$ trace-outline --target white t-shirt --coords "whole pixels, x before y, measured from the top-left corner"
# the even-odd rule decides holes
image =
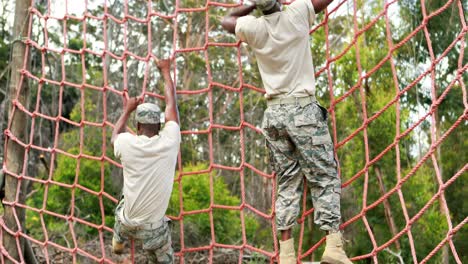
[[[147,223],[155,223],[162,220],[167,209],[172,190],[176,164],[181,140],[180,127],[176,122],[168,121],[158,135],[150,138],[143,135],[138,136],[128,133],[122,133],[118,135],[114,143],[114,154],[122,161],[124,179],[123,192],[125,201],[125,205],[121,219],[124,225],[135,226]]]
[[[297,0],[289,5],[285,11],[277,12],[269,15],[265,15],[257,18],[251,15],[238,18],[235,30],[237,38],[249,44],[256,56],[258,65],[266,93],[267,98],[276,97],[302,97],[315,95],[315,78],[309,39],[309,31],[315,19],[315,12],[311,0]]]

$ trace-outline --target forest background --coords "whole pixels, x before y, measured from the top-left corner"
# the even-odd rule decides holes
[[[210,4],[209,9],[177,13],[177,39],[173,41],[175,21],[155,16],[151,18],[151,48],[154,55],[161,57],[175,55],[175,74],[179,105],[183,138],[177,174],[191,172],[175,183],[168,214],[178,218],[182,212],[211,208],[210,203],[238,207],[243,201],[265,214],[271,213],[274,181],[259,174],[270,173],[267,152],[261,135],[241,121],[259,128],[266,103],[262,93],[249,87],[262,87],[254,56],[246,45],[240,45],[240,61],[237,46],[205,46],[207,40],[211,43],[236,43],[235,38],[222,30],[219,21],[230,9]],[[330,107],[331,95],[335,100],[351,92],[334,106],[329,128],[335,128],[335,144],[341,142],[362,126],[365,119],[383,109],[395,96],[395,89],[402,90],[430,69],[432,63],[427,40],[422,29],[391,54],[395,73],[389,60],[384,60],[389,52],[387,25],[394,43],[399,43],[423,23],[421,1],[403,0],[390,4],[387,24],[383,14],[386,2],[379,0],[344,1],[328,19],[327,35],[323,25],[311,34],[311,48],[317,73],[317,96],[322,106]],[[400,96],[398,104],[393,104],[345,143],[338,146],[337,153],[343,183],[347,183],[342,195],[343,220],[347,221],[361,212],[364,202],[368,206],[397,185],[398,175],[405,176],[419,163],[431,147],[431,120],[430,115],[398,142],[399,154],[393,147],[361,174],[366,165],[366,151],[371,161],[394,142],[397,130],[406,131],[430,110],[433,104],[430,86],[434,86],[438,96],[450,89],[434,113],[437,138],[444,134],[466,110],[462,87],[459,83],[447,88],[457,75],[460,54],[464,48],[463,66],[468,63],[465,35],[435,67],[435,83],[428,73]],[[56,147],[73,155],[81,153],[96,157],[107,156],[115,160],[110,143],[111,126],[74,125],[85,120],[96,124],[115,123],[122,110],[122,97],[115,93],[42,83],[28,77],[29,101],[27,108],[54,117],[59,115],[71,122],[55,121],[37,117],[32,144],[45,148]],[[113,163],[50,153],[31,149],[27,167],[28,175],[67,184],[77,183],[86,188],[74,190],[53,183],[46,189],[42,183],[27,181],[26,205],[66,215],[74,211],[74,216],[91,223],[112,227],[115,202],[105,197],[101,201],[87,190],[99,191],[103,180],[105,192],[118,200],[122,183],[122,170]],[[108,55],[100,57],[89,53],[84,54],[45,52],[33,47],[27,64],[32,75],[49,79],[99,87],[107,86],[118,91],[128,90],[130,96],[140,95],[143,85],[150,94],[162,94],[163,85],[154,63],[150,64],[148,79],[145,84],[145,63],[132,56],[120,60]],[[103,51],[105,40],[108,51],[121,56],[125,49],[144,58],[148,51],[148,25],[130,19],[123,25],[109,19],[105,31],[102,21],[88,18],[83,36],[83,22],[73,19],[45,21],[34,15],[31,39],[38,44],[57,49],[64,47],[78,51],[85,47],[98,53]],[[432,159],[427,159],[402,186],[403,203],[397,193],[364,214],[378,246],[384,243],[406,227],[405,209],[410,218],[420,211],[439,189]],[[13,43],[12,28],[15,1],[0,0],[0,131],[6,130],[10,102],[9,93],[11,49]],[[427,256],[448,233],[447,213],[438,199],[411,227],[417,260]],[[434,55],[437,59],[464,29],[461,22],[468,14],[468,3],[462,0],[464,17],[460,18],[458,1],[451,1],[450,6],[426,23]],[[442,178],[445,182],[465,167],[468,155],[468,133],[466,118],[437,148],[435,153]],[[66,247],[73,247],[72,235],[67,222],[52,215],[26,210],[26,228],[29,235],[40,241],[46,237],[41,221],[44,219],[48,240]],[[182,238],[185,248],[211,245],[212,233],[209,212],[183,216],[185,237],[180,238],[180,222],[174,220],[173,237],[176,251],[180,250]],[[216,243],[236,245],[243,243],[240,211],[214,208],[212,213]],[[243,213],[246,237],[249,244],[267,251],[273,251],[272,223],[245,207]],[[466,171],[444,192],[450,218],[455,226],[468,217]],[[363,220],[359,219],[345,227],[349,256],[356,256],[371,253],[374,248]],[[380,263],[412,263],[411,245],[407,234],[376,255]],[[145,18],[149,11],[147,1],[129,1],[127,8],[121,1],[110,0],[106,11],[119,19],[126,13],[138,18]],[[97,229],[77,222],[73,232],[80,234],[77,247],[88,248],[100,243]],[[325,236],[313,224],[312,214],[304,217],[303,253]],[[463,262],[468,262],[468,229],[465,225],[452,239]],[[64,6],[56,1],[37,0],[34,4],[41,14],[63,15]],[[449,248],[445,245],[436,255],[431,263],[456,263]],[[174,2],[152,1],[153,10],[169,15],[175,11]],[[180,0],[180,8],[203,8],[207,2],[198,0]],[[99,1],[88,1],[89,13],[99,17],[105,12]],[[428,15],[444,6],[448,1],[432,0],[425,3]],[[67,13],[82,17],[84,9],[80,4],[72,4]],[[205,252],[185,254],[187,260],[203,259]],[[262,255],[249,252],[250,262],[262,261]],[[323,246],[306,258],[317,261]],[[331,62],[328,71],[326,57],[332,58],[343,53],[343,57]],[[381,67],[364,78],[360,78],[383,60]],[[360,29],[369,26],[356,37],[355,25]],[[317,25],[324,20],[324,13],[317,16]],[[68,255],[63,252],[53,256],[67,259]],[[105,232],[105,241],[109,244],[111,233]],[[461,82],[468,83],[466,71]],[[212,124],[228,126],[235,129],[226,129]],[[151,101],[162,103],[159,99],[147,97]],[[39,258],[43,249],[35,248]],[[246,162],[259,171],[245,166]],[[297,238],[300,227],[294,229]],[[361,262],[371,263],[371,257]],[[2,136],[0,146],[5,146]],[[307,207],[312,208],[308,198]]]

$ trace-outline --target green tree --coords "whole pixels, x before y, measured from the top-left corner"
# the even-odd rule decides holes
[[[324,30],[320,29],[312,34],[313,41],[312,48],[316,68],[329,67],[330,74],[333,78],[333,95],[336,100],[355,88],[346,98],[335,105],[333,109],[336,120],[337,143],[341,142],[358,129],[364,128],[338,149],[337,154],[340,162],[342,181],[346,182],[359,173],[358,177],[343,190],[342,201],[343,219],[347,220],[361,212],[364,197],[368,206],[376,201],[391,189],[397,186],[397,163],[395,147],[391,148],[366,170],[366,140],[369,162],[377,157],[395,141],[397,128],[402,133],[415,121],[412,112],[418,109],[405,93],[399,101],[400,127],[397,127],[396,113],[397,105],[393,104],[380,113],[394,98],[396,94],[390,60],[384,63],[370,75],[360,78],[374,69],[389,53],[387,42],[385,19],[379,19],[355,39],[354,22],[361,29],[370,24],[382,10],[383,1],[357,1],[357,15],[342,13],[329,20],[329,35],[325,36]],[[367,231],[363,221],[359,220],[347,227],[345,234],[352,241],[348,246],[349,254],[353,256],[367,254],[374,249],[368,234],[371,231],[378,245],[381,245],[393,237],[406,226],[398,195],[394,194],[374,208],[365,212],[365,216],[371,230]],[[429,253],[442,239],[446,235],[447,227],[444,216],[436,209],[431,207],[413,227],[412,232],[434,239],[416,242],[416,249],[418,260]],[[430,166],[424,165],[402,188],[406,203],[402,205],[411,209],[410,217],[420,210],[432,197],[438,185],[434,180],[428,181],[425,173],[434,171]],[[411,134],[399,140],[399,162],[403,177],[413,168],[420,158],[412,154],[418,144],[417,139]],[[405,262],[412,259],[411,252],[407,237],[403,236],[387,249],[376,254],[380,262],[387,263],[399,262],[398,255]],[[326,69],[317,79],[317,94],[323,104],[328,106],[330,102],[329,83]],[[325,42],[327,36],[330,44],[330,57],[336,56],[349,47],[346,53],[327,67],[325,56]],[[397,66],[399,89],[403,88],[417,77],[403,74]],[[398,41],[395,37],[405,37],[408,32],[400,31],[393,23],[400,22],[391,20],[390,26],[395,32],[391,36],[394,43]],[[404,49],[393,51],[392,61],[398,66],[404,55]],[[305,249],[316,243],[323,234],[318,233],[305,240]],[[366,120],[372,117],[380,112],[378,117],[365,124]],[[423,194],[416,199],[408,198]],[[368,113],[365,117],[363,109]]]
[[[176,48],[175,69],[182,130],[192,132],[183,134],[181,149],[181,166],[184,172],[202,171],[215,163],[232,167],[247,163],[264,172],[269,172],[267,155],[262,136],[250,129],[243,121],[259,127],[265,105],[261,94],[249,86],[261,87],[261,81],[254,57],[248,46],[241,45],[239,60],[237,47],[218,46],[217,43],[236,43],[235,37],[222,31],[219,21],[229,9],[208,4],[208,10],[177,13],[177,30],[175,20],[150,15],[151,23],[141,23],[128,17],[123,25],[107,17],[105,30],[102,21],[87,17],[85,23],[69,17],[59,21],[49,18],[46,27],[36,16],[33,20],[32,41],[55,48],[65,46],[77,52],[85,47],[99,53],[106,46],[106,53],[101,56],[87,52],[63,54],[31,48],[31,74],[59,82],[65,80],[78,86],[56,85],[28,80],[32,94],[30,110],[61,119],[53,121],[37,117],[33,144],[46,148],[54,146],[56,136],[58,149],[69,154],[54,153],[30,151],[28,174],[44,180],[50,177],[55,183],[34,183],[28,198],[28,205],[49,210],[41,214],[28,209],[27,228],[36,239],[44,240],[46,233],[50,241],[73,248],[71,229],[81,234],[78,243],[96,240],[99,230],[76,222],[69,223],[53,214],[74,216],[94,224],[112,227],[114,205],[106,196],[119,197],[121,169],[111,163],[98,159],[105,156],[114,159],[109,141],[111,123],[116,121],[120,113],[123,91],[132,96],[147,92],[150,100],[159,101],[153,96],[162,94],[163,84],[154,63],[147,64],[131,54],[144,57],[151,53],[160,57],[169,56]],[[399,99],[400,128],[396,119],[397,106],[393,104],[374,120],[366,121],[385,107],[396,95],[391,65],[389,60],[369,76],[360,80],[389,54],[385,19],[381,18],[355,39],[354,22],[362,30],[384,9],[384,0],[356,1],[357,17],[343,7],[328,19],[329,35],[322,26],[312,34],[312,49],[316,70],[325,69],[317,78],[317,96],[322,105],[333,107],[338,143],[364,125],[368,136],[361,131],[337,150],[343,183],[366,168],[366,139],[370,161],[394,142],[397,129],[403,131],[411,126],[422,112],[428,112],[432,103],[432,96],[427,91],[427,81],[421,81]],[[210,208],[211,202],[217,205],[240,206],[242,196],[245,202],[266,213],[270,212],[273,182],[245,166],[242,172],[217,169],[206,174],[186,175],[176,180],[169,210],[170,215],[183,218],[186,247],[208,245],[212,240],[211,211],[216,243],[240,244],[242,240],[240,211]],[[437,193],[438,185],[432,164],[426,161],[402,187],[405,203],[401,204],[398,195],[391,195],[385,202],[366,212],[366,218],[378,245],[383,244],[406,226],[402,206],[412,218]],[[364,197],[370,205],[397,185],[397,164],[395,147],[391,149],[343,190],[342,216],[347,220],[361,212]],[[424,34],[420,31],[404,45],[391,53],[396,66],[400,90],[417,78],[429,65],[430,57]],[[426,211],[411,228],[412,233],[427,239],[414,239],[418,261],[425,257],[447,233],[447,224],[438,201]],[[445,182],[465,165],[467,131],[465,121],[439,146],[437,158]],[[455,0],[448,9],[428,21],[427,26],[436,58],[440,55],[462,30]],[[401,177],[409,173],[427,151],[430,144],[430,122],[424,121],[416,131],[399,140]],[[392,41],[398,43],[423,22],[420,2],[405,0],[391,5],[399,19],[391,19]],[[126,6],[120,1],[110,1],[106,11],[118,20],[127,15],[145,20],[154,10],[170,16],[176,10],[175,1],[150,2],[153,10],[148,10],[148,1],[133,1]],[[436,111],[437,137],[449,129],[465,110],[462,100],[462,87],[456,84]],[[272,251],[273,240],[270,223],[243,208],[248,243]],[[466,196],[465,177],[459,177],[445,192],[453,225],[460,223],[468,213],[463,205]],[[359,219],[345,230],[350,243],[349,256],[367,254],[374,250],[364,223]],[[456,45],[436,69],[437,96],[441,95],[456,74],[461,47]],[[408,236],[404,235],[387,249],[376,254],[380,263],[398,262],[397,254],[406,262],[413,260]],[[311,216],[305,219],[303,253],[325,234],[314,230]],[[7,66],[8,31],[3,30],[4,38],[0,43],[0,73]],[[458,253],[468,250],[463,238],[467,236],[465,227],[453,237]],[[89,12],[98,18],[104,14],[104,8],[89,0]],[[325,46],[327,37],[330,44],[328,56],[333,58],[351,45],[345,55],[328,65]],[[179,1],[178,7],[204,7],[207,3],[197,0]],[[444,0],[426,1],[428,15],[445,4]],[[180,221],[174,221],[174,243],[180,243]],[[353,87],[358,88],[337,105],[331,105],[331,96],[338,100]],[[48,13],[47,1],[37,2],[39,12]],[[185,212],[204,209],[208,212],[181,215],[182,208]],[[0,104],[4,99],[1,90],[4,79],[0,78]],[[433,261],[442,261],[445,257],[439,252]],[[106,87],[102,92],[89,86]],[[218,125],[228,125],[232,130],[222,129]],[[80,154],[99,158],[95,160],[83,156],[76,158]],[[0,24],[4,30],[5,22],[3,15]],[[124,53],[124,41],[130,53]],[[244,180],[242,189],[240,178],[241,172]],[[103,190],[106,195],[95,195]],[[295,228],[296,238],[300,230]]]
[[[210,174],[208,173],[183,176],[180,181],[175,182],[169,205],[168,214],[177,217],[182,217],[183,221],[186,246],[197,246],[208,245],[211,241],[211,226],[209,213],[185,214],[197,210],[210,209],[211,204],[210,189],[213,188],[213,203],[217,205],[230,206],[240,206],[241,202],[239,198],[231,194],[228,187],[221,176],[216,176],[216,170]],[[242,239],[241,217],[239,210],[231,210],[212,208],[214,231],[216,242],[224,244],[242,244]],[[247,241],[252,244],[261,243],[266,233],[258,231],[259,223],[252,215],[244,214],[244,218],[246,230]],[[201,164],[191,166],[186,166],[184,171],[202,171],[207,169],[207,165]],[[177,244],[181,240],[173,239]],[[180,198],[183,201],[181,209]]]
[[[404,64],[411,65],[413,69],[419,69],[419,72],[409,71],[409,75],[416,75],[429,68],[430,58],[430,49],[432,49],[435,59],[441,56],[448,48],[449,52],[434,69],[434,83],[430,83],[436,90],[435,98],[439,98],[443,93],[447,93],[442,102],[435,110],[434,118],[436,122],[432,125],[436,131],[435,140],[440,139],[443,134],[447,132],[464,113],[465,109],[463,100],[461,83],[468,83],[468,77],[464,73],[456,84],[449,90],[449,85],[454,79],[460,70],[459,61],[461,60],[461,65],[466,65],[468,58],[466,43],[466,37],[459,39],[458,43],[465,41],[465,49],[463,53],[459,44],[449,49],[449,45],[462,33],[462,21],[466,19],[466,10],[468,10],[468,2],[454,2],[449,5],[446,1],[436,0],[425,3],[426,14],[442,11],[429,20],[426,27],[429,34],[428,40],[422,30],[410,40],[409,45],[403,46],[399,55],[399,61]],[[465,166],[468,153],[465,146],[467,134],[466,122],[462,122],[444,141],[436,150],[437,161],[443,182],[446,182]],[[465,190],[466,177],[459,177],[444,193],[453,225],[459,224],[468,214],[466,207],[462,206],[459,201],[465,201],[468,197]],[[400,14],[403,21],[401,31],[403,37],[423,22],[423,8],[420,2],[414,1],[402,1]],[[434,102],[432,93],[427,92],[430,88],[427,83],[420,82],[408,94],[408,101],[412,103],[415,110],[423,108],[429,110]],[[468,235],[466,228],[462,228],[454,237],[455,246],[459,254],[468,250],[467,245],[462,238]],[[456,263],[447,245],[442,251],[441,262],[446,263]],[[428,146],[431,142],[431,127],[427,124],[421,131],[428,140],[421,145]],[[441,214],[446,214],[443,204],[443,200],[439,200],[438,204]],[[432,182],[436,182],[436,175],[433,174]],[[465,13],[465,17],[459,14],[461,10]],[[462,260],[468,261],[466,257],[462,255]],[[444,233],[449,232],[446,226]],[[425,150],[418,149],[419,153]],[[448,5],[446,9],[441,9]],[[441,221],[446,222],[445,218]]]
[[[110,130],[105,127],[83,126],[83,128],[75,128],[61,134],[59,148],[71,155],[85,155],[94,157],[94,159],[83,157],[71,157],[67,155],[57,153],[55,169],[51,179],[55,183],[50,183],[46,185],[38,184],[33,187],[38,192],[27,202],[30,206],[41,209],[44,204],[44,209],[65,216],[72,216],[96,225],[113,226],[114,220],[113,212],[115,204],[105,196],[96,194],[104,191],[117,197],[120,190],[109,184],[104,183],[112,183],[110,164],[100,159],[103,155],[113,157],[112,150],[108,146],[107,151],[103,153],[102,145],[110,136]],[[80,123],[85,121],[99,123],[101,112],[99,108],[100,104],[98,98],[93,98],[91,93],[84,93],[84,112],[82,112],[81,104],[77,103],[71,112],[70,117],[72,122]],[[59,238],[55,241],[65,246],[71,246],[72,237],[69,224],[61,219],[49,214],[43,215],[50,236]],[[88,234],[80,237],[80,243],[94,239],[98,232],[96,228],[74,221],[73,230],[76,234]],[[43,240],[42,229],[40,223],[40,218],[34,211],[28,211],[27,225],[33,234]],[[47,178],[46,172],[42,171],[43,175],[38,176]]]

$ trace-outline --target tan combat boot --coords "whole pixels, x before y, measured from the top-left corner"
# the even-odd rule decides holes
[[[322,257],[321,264],[352,264],[352,263],[347,256],[343,248],[342,236],[341,232],[336,232],[334,233],[330,233],[326,238],[326,245],[325,250]]]
[[[294,240],[292,237],[291,239],[284,241],[280,241],[280,260],[279,264],[295,264],[297,263],[295,254],[294,245]]]
[[[114,237],[112,240],[112,252],[115,254],[122,254],[124,250],[125,246],[124,243],[119,243]]]

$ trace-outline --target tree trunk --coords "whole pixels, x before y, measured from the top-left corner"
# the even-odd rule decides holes
[[[22,232],[25,218],[25,210],[15,206],[15,203],[24,204],[25,194],[24,188],[27,184],[22,184],[20,180],[16,177],[12,176],[9,172],[15,174],[22,175],[24,159],[25,159],[25,149],[6,136],[6,146],[5,159],[6,163],[5,180],[5,197],[4,201],[13,205],[5,205],[4,220],[7,227],[15,232],[17,231]],[[22,69],[25,57],[26,46],[20,39],[27,37],[28,31],[29,13],[28,9],[32,0],[17,0],[15,10],[15,19],[13,27],[13,37],[16,41],[13,46],[12,52],[11,71],[9,91],[9,96],[11,100],[15,99],[24,106],[27,106],[28,96],[27,86],[22,77],[20,71]],[[19,111],[12,103],[9,116],[11,119],[11,126],[8,127],[10,133],[20,140],[26,142],[26,125],[27,121],[25,112]],[[20,235],[11,235],[4,230],[3,233],[3,244],[10,257],[21,262],[24,255],[24,241]],[[16,97],[17,93],[20,96]],[[8,259],[6,263],[10,262]]]
[[[3,148],[4,146],[3,137],[0,137],[0,167],[3,163]],[[6,106],[8,101],[6,97],[6,95],[4,99],[0,104],[0,113],[6,113]],[[5,128],[5,122],[7,119],[7,117],[5,116],[1,116],[0,119],[0,131],[3,132]],[[3,186],[3,181],[2,181],[0,186]]]
[[[384,208],[386,220],[390,228],[393,237],[395,237],[398,233],[397,227],[396,227],[394,219],[391,208],[391,205],[387,198],[386,200],[383,201]],[[386,189],[383,181],[383,177],[382,172],[381,172],[379,167],[375,167],[375,170],[378,181],[380,191],[383,196],[386,193]],[[401,250],[401,246],[398,239],[395,242],[396,249],[400,252]]]

